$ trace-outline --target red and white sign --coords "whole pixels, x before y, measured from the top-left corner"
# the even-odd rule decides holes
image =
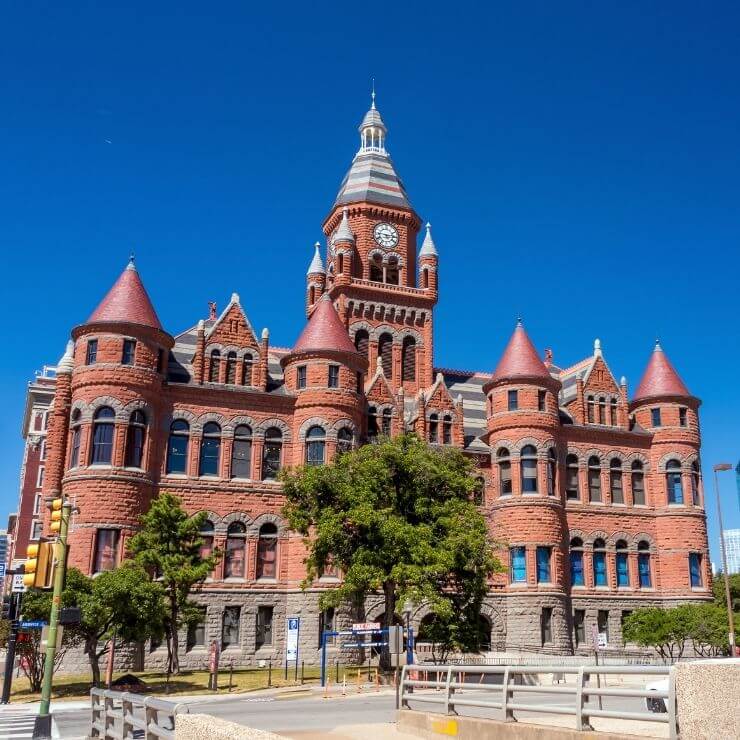
[[[351,628],[353,632],[370,632],[380,630],[380,622],[367,622],[365,623],[354,623]]]

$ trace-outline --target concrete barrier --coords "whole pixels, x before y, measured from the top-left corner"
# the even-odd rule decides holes
[[[198,714],[178,714],[176,719],[175,740],[245,740],[249,739],[268,740],[285,740],[284,736],[280,736],[266,731],[250,728],[208,715]]]
[[[696,661],[679,663],[675,665],[676,677],[677,712],[680,736],[689,740],[735,740],[740,737],[740,658]]]

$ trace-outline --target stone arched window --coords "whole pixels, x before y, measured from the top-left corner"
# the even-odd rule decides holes
[[[221,355],[220,350],[216,349],[213,349],[210,354],[210,359],[209,374],[208,378],[209,382],[219,382],[219,375]]]
[[[383,269],[382,258],[380,254],[375,254],[371,256],[369,263],[369,280],[376,282],[383,282]]]
[[[283,435],[280,429],[276,427],[271,427],[265,430],[262,466],[262,480],[276,480],[281,467]]]
[[[638,505],[645,505],[646,501],[645,492],[645,484],[643,463],[639,460],[634,460],[631,466],[632,473],[631,477],[633,504]]]
[[[369,335],[367,330],[363,329],[360,329],[356,332],[354,342],[357,352],[367,359],[368,359],[369,349]]]
[[[599,398],[598,405],[598,423],[604,425],[606,424],[606,398],[602,396]]]
[[[594,586],[600,587],[604,587],[608,586],[608,582],[606,566],[606,545],[604,539],[598,537],[593,544],[593,572]]]
[[[390,333],[383,333],[380,337],[378,343],[378,356],[380,357],[384,375],[387,379],[391,379],[392,375],[392,357],[393,339]]]
[[[168,473],[186,473],[187,469],[187,463],[189,439],[189,425],[187,421],[183,419],[175,419],[170,426],[170,432],[168,440],[166,471]]]
[[[277,540],[278,532],[275,523],[268,522],[261,526],[259,532],[257,552],[256,575],[257,579],[264,578],[268,578],[272,579],[276,578],[277,572]]]
[[[698,461],[693,461],[691,465],[691,477],[692,501],[694,506],[699,506],[701,502],[700,497],[700,492],[701,476],[700,467]]]
[[[389,408],[385,408],[382,413],[382,431],[383,435],[387,436],[391,436],[392,410]]]
[[[628,559],[628,544],[623,538],[616,542],[615,550],[616,549],[615,567],[616,571],[616,579],[617,587],[627,587],[630,585]]]
[[[499,487],[500,495],[504,496],[512,494],[512,481],[510,451],[504,447],[500,447],[497,451],[497,463],[499,475]]]
[[[522,449],[520,455],[521,459],[520,463],[521,477],[522,493],[526,494],[537,493],[538,489],[537,474],[537,449],[532,445],[525,445]]]
[[[231,474],[232,478],[238,478],[249,479],[251,475],[252,431],[251,427],[245,424],[237,426],[234,432],[234,439],[232,451]]]
[[[142,410],[135,410],[130,417],[127,428],[125,458],[125,467],[141,468],[142,466],[146,432],[146,419]]]
[[[79,464],[81,437],[81,412],[79,408],[72,413],[71,424],[70,464],[69,465],[70,468],[76,468]]]
[[[437,444],[439,440],[439,423],[438,416],[435,412],[429,415],[428,436],[428,441],[432,444]]]
[[[205,558],[210,557],[214,548],[214,532],[215,530],[213,522],[209,520],[205,520],[199,531],[199,539],[202,541],[199,549],[200,557]]]
[[[245,354],[243,359],[242,382],[243,386],[251,386],[253,383],[253,358],[250,353]]]
[[[237,355],[235,351],[229,351],[226,357],[226,384],[236,384],[237,370]]]
[[[402,381],[416,381],[416,341],[414,337],[410,336],[406,336],[403,340],[402,347]]]
[[[371,406],[368,408],[367,429],[367,433],[368,441],[372,442],[377,440],[379,434],[378,421],[378,414],[376,406]]]
[[[569,454],[566,458],[566,498],[569,500],[577,500],[580,498],[579,485],[579,474],[578,457],[574,454]]]
[[[312,466],[323,465],[325,461],[325,444],[326,434],[324,429],[321,426],[315,425],[308,429],[305,440],[305,459],[306,465]]]
[[[337,433],[337,443],[336,447],[337,455],[340,455],[350,451],[353,449],[354,436],[352,430],[347,427],[341,427]]]
[[[92,439],[92,444],[90,458],[90,465],[110,465],[112,461],[113,444],[114,436],[114,423],[115,413],[113,409],[107,406],[103,406],[96,410],[93,418]]]
[[[209,422],[204,425],[203,430],[200,447],[199,476],[219,476],[221,440],[221,427],[215,422]]]
[[[612,397],[610,401],[610,423],[612,426],[616,426],[618,417],[617,414],[617,399]]]
[[[570,542],[570,564],[571,586],[585,586],[583,562],[583,540],[579,537],[573,537]]]
[[[555,450],[551,447],[548,451],[547,470],[547,494],[553,497],[556,493],[557,469],[557,460]]]
[[[444,414],[442,421],[442,443],[448,445],[452,443],[452,417],[448,414]]]
[[[672,459],[667,462],[665,467],[666,471],[666,481],[668,496],[668,504],[682,504],[684,500],[683,497],[683,490],[681,468],[681,464],[677,459]]]
[[[650,546],[646,540],[641,540],[638,544],[637,548],[638,552],[638,570],[639,584],[640,588],[651,588],[652,584],[651,565]]]
[[[386,284],[399,285],[399,261],[397,257],[390,257],[387,263],[385,272],[386,272],[385,280]]]
[[[242,522],[236,521],[229,524],[227,531],[226,547],[224,558],[224,574],[225,578],[244,578],[246,574],[246,527]]]
[[[590,423],[594,423],[595,419],[594,408],[594,396],[590,394],[587,398],[587,421]]]
[[[485,480],[481,477],[477,477],[475,480],[475,486],[473,496],[473,501],[475,505],[480,506],[484,505],[485,489]]]
[[[589,501],[594,502],[602,502],[601,479],[601,466],[599,458],[596,456],[591,456],[588,461],[588,479]]]
[[[613,504],[624,504],[622,461],[618,458],[613,458],[610,462],[610,488],[611,500]]]

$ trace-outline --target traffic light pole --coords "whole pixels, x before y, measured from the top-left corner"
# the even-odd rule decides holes
[[[51,716],[49,712],[56,649],[58,626],[61,597],[65,581],[67,538],[71,508],[71,504],[65,501],[62,505],[59,535],[56,545],[53,585],[52,603],[49,621],[48,638],[46,652],[44,674],[39,712],[35,724],[33,738],[51,738]]]
[[[19,629],[19,620],[20,608],[22,597],[22,593],[11,593],[10,614],[11,628],[8,640],[2,692],[0,700],[0,704],[8,704],[9,702],[13,675],[17,637]]]

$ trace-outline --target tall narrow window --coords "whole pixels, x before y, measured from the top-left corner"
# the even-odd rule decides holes
[[[538,390],[538,411],[546,411],[546,390]]]
[[[573,614],[574,636],[575,645],[577,647],[585,642],[585,610],[580,609],[576,609]]]
[[[452,443],[452,418],[448,415],[444,415],[442,422],[442,443],[448,445]]]
[[[199,617],[197,621],[189,623],[187,632],[186,649],[188,651],[198,648],[205,647],[206,642],[205,638],[206,612],[206,607],[198,607]]]
[[[520,465],[521,469],[522,493],[536,493],[538,489],[537,482],[537,453],[536,448],[532,445],[525,445],[521,451],[521,460]]]
[[[112,458],[114,431],[114,422],[115,412],[109,407],[101,407],[95,412],[93,424],[93,433],[91,454],[90,461],[91,465],[100,465],[111,464]]]
[[[548,452],[547,469],[547,495],[554,496],[556,492],[556,484],[557,464],[556,453],[551,447]]]
[[[385,333],[380,336],[378,344],[378,354],[381,359],[381,361],[383,372],[386,378],[390,380],[392,376],[392,362],[393,340],[390,334]]]
[[[225,649],[231,647],[238,647],[240,640],[240,606],[228,606],[224,608],[222,627],[222,648]]]
[[[406,336],[403,341],[402,348],[402,377],[403,381],[410,381],[412,382],[416,380],[416,342],[414,337]]]
[[[221,431],[220,426],[214,422],[209,422],[204,425],[200,448],[200,455],[199,476],[218,476],[220,459]]]
[[[271,427],[266,430],[263,450],[262,471],[262,480],[276,480],[281,467],[282,437],[282,433],[278,427]]]
[[[186,420],[176,419],[171,424],[168,442],[166,471],[169,473],[186,473],[189,437],[189,426]]]
[[[683,492],[681,466],[678,460],[673,459],[666,462],[666,479],[668,495],[668,504],[683,504]]]
[[[307,382],[307,369],[305,365],[301,365],[296,368],[296,385],[298,389],[305,389]]]
[[[199,538],[201,542],[199,549],[199,556],[204,559],[209,557],[212,555],[214,547],[214,536],[215,528],[213,522],[206,520],[201,527],[199,534]]]
[[[702,557],[700,553],[693,552],[689,554],[689,560],[690,582],[692,588],[701,588],[703,584],[702,571],[701,564],[702,566]]]
[[[661,427],[661,409],[658,407],[651,409],[651,422],[653,427]]]
[[[651,573],[651,568],[649,547],[649,543],[643,540],[638,543],[638,568],[639,584],[640,588],[652,588]]]
[[[80,421],[81,413],[79,409],[75,409],[72,415],[71,424],[72,428],[71,441],[70,466],[71,468],[75,468],[79,465],[80,457],[81,431]]]
[[[697,461],[694,461],[691,466],[691,475],[692,501],[694,506],[699,506],[701,502],[700,499],[700,488],[701,474],[699,465]]]
[[[146,433],[146,419],[142,410],[136,410],[131,415],[127,429],[125,460],[125,467],[142,468],[144,446]]]
[[[227,578],[244,578],[246,573],[246,526],[241,522],[232,522],[228,527],[227,531],[226,548],[224,560],[224,576]]]
[[[621,461],[617,458],[613,458],[610,462],[610,487],[611,499],[613,504],[623,504],[624,502],[622,466]]]
[[[617,426],[618,415],[617,410],[617,401],[614,397],[610,401],[610,424],[613,426]]]
[[[570,546],[570,564],[571,586],[584,586],[583,555],[583,543],[580,538],[576,537],[571,539]]]
[[[339,371],[340,369],[338,365],[332,365],[334,364],[328,366],[328,388],[339,388]]]
[[[429,420],[428,435],[430,444],[434,444],[438,443],[438,427],[439,429],[438,415],[434,413],[430,415]]]
[[[369,267],[369,280],[376,282],[383,282],[383,272],[382,257],[377,254],[370,258]]]
[[[331,632],[335,631],[335,608],[329,607],[319,613],[319,635],[318,646],[319,648],[323,647],[323,634],[326,632]],[[331,636],[326,638],[328,644],[332,640]]]
[[[609,636],[609,611],[605,610],[598,610],[597,615],[597,629],[600,635],[603,635],[608,644]]]
[[[382,434],[386,436],[390,436],[391,432],[392,410],[389,408],[385,408],[382,413]]]
[[[340,455],[350,451],[353,449],[353,434],[351,430],[343,426],[337,433],[337,455]]]
[[[386,268],[386,284],[399,285],[399,266],[398,259],[392,256],[388,261]]]
[[[273,619],[274,607],[270,606],[259,606],[257,612],[256,632],[255,643],[256,648],[273,645]]]
[[[592,502],[601,502],[602,498],[601,493],[601,467],[599,458],[595,456],[589,457],[588,467],[589,500]]]
[[[550,547],[538,546],[536,550],[537,574],[537,583],[549,583],[551,580],[550,571],[551,549]]]
[[[599,424],[606,425],[606,401],[605,397],[600,397],[599,400],[599,412],[598,410],[599,415],[598,420],[599,418]]]
[[[645,505],[646,501],[645,494],[645,488],[643,467],[643,463],[637,460],[632,463],[632,483],[633,505]]]
[[[306,464],[312,466],[323,465],[325,461],[325,430],[319,426],[313,426],[307,431],[306,438]]]
[[[497,461],[499,476],[499,488],[501,496],[511,495],[512,491],[511,461],[508,448],[501,447],[497,451]]]
[[[587,397],[587,421],[590,423],[594,423],[595,418],[594,415],[594,397],[591,395]]]
[[[236,352],[232,351],[227,353],[226,362],[226,384],[236,384],[237,368],[237,357]]]
[[[552,617],[553,609],[550,607],[543,607],[541,614],[541,643],[543,646],[552,642]]]
[[[511,581],[514,583],[526,582],[526,552],[525,547],[520,546],[510,548],[511,569],[510,567],[511,577]]]
[[[509,411],[518,410],[518,390],[509,390],[507,393],[507,407]]]
[[[369,443],[377,440],[379,434],[378,421],[378,414],[376,406],[371,406],[368,408],[367,425],[367,435]]]
[[[135,355],[136,341],[132,339],[124,339],[122,353],[122,365],[134,365]]]
[[[422,284],[424,289],[428,289],[429,287],[429,270],[427,269],[423,269],[422,272]]]
[[[369,335],[367,331],[362,328],[355,333],[355,347],[358,353],[365,357],[367,360],[369,351]]]
[[[627,587],[630,585],[629,574],[628,559],[627,542],[623,540],[619,540],[616,544],[616,557],[615,561],[616,571],[616,581],[618,587]]]
[[[277,538],[278,534],[276,525],[272,523],[266,523],[261,526],[259,533],[257,553],[256,574],[256,578],[276,578],[277,550]]]
[[[245,354],[243,359],[242,382],[243,386],[251,386],[253,383],[253,357],[249,354]]]
[[[338,260],[337,259],[338,264],[337,269],[338,274],[343,274],[344,270],[344,254],[340,252],[337,256]]]
[[[120,535],[120,531],[116,529],[101,528],[96,531],[94,566],[94,572],[98,573],[115,569],[118,559],[118,551]]]
[[[679,424],[682,428],[687,426],[687,408],[683,407],[679,407]]]
[[[90,365],[95,364],[97,360],[98,340],[96,339],[91,339],[87,341],[86,350],[86,365]]]
[[[576,455],[571,454],[566,457],[566,498],[569,500],[577,500],[580,498],[579,489],[579,476],[578,459]]]
[[[232,455],[231,476],[234,478],[240,478],[249,479],[251,475],[252,430],[248,425],[240,425],[235,428]]]
[[[594,585],[598,587],[603,587],[608,586],[607,572],[606,567],[606,546],[603,539],[599,538],[594,541],[593,550],[593,569]]]
[[[208,378],[209,382],[219,382],[220,362],[220,351],[217,349],[213,349],[210,354],[210,359],[209,374]]]

